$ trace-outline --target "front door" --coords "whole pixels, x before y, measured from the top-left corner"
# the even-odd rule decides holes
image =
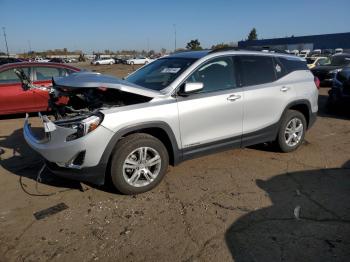
[[[242,132],[242,122],[243,104],[244,96],[242,88],[237,87],[234,58],[227,56],[215,58],[203,64],[190,75],[186,82],[200,82],[204,84],[204,88],[197,93],[190,94],[187,96],[177,96],[182,147],[185,153],[192,150],[199,151],[221,146],[228,147],[235,145],[239,146]]]

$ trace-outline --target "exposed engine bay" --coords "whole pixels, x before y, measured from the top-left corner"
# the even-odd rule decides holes
[[[61,87],[54,84],[52,87],[52,92],[50,92],[49,107],[57,120],[61,119],[93,114],[100,110],[111,108],[146,102],[150,100],[151,98],[135,94],[125,92],[115,89],[111,89],[102,87],[92,88],[77,88]]]
[[[21,80],[23,90],[44,89],[48,91],[49,95],[48,106],[56,120],[73,119],[85,118],[96,113],[100,110],[147,102],[151,100],[154,96],[151,91],[143,90],[143,88],[134,85],[123,80],[93,72],[89,72],[75,73],[69,76],[52,80],[52,87],[36,87],[31,81],[21,70],[15,70],[15,72]]]

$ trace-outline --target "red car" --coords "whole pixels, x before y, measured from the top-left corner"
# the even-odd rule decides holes
[[[64,64],[54,63],[19,62],[21,63],[13,63],[0,66],[0,115],[28,112],[36,112],[49,110],[48,103],[49,96],[47,91],[37,89],[25,91],[22,89],[22,85],[18,77],[14,71],[14,69],[22,69],[25,74],[31,79],[34,85],[45,87],[50,86],[52,82],[52,77],[61,76],[66,76],[72,73],[81,71],[81,69]]]

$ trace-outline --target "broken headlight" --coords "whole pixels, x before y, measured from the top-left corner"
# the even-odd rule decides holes
[[[76,130],[76,132],[70,135],[66,138],[66,141],[71,141],[79,138],[82,137],[96,129],[101,123],[103,119],[103,115],[101,114],[97,114],[88,117],[82,120],[74,122],[64,125],[66,127],[71,128]]]

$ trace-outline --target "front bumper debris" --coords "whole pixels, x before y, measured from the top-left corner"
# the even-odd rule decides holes
[[[29,116],[27,115],[25,120],[23,132],[24,133],[24,137],[29,146],[41,155],[47,161],[68,170],[88,168],[97,166],[101,159],[103,153],[114,133],[108,129],[101,125],[92,132],[82,137],[72,141],[66,141],[66,138],[77,131],[73,130],[75,129],[58,126],[46,116],[42,116],[39,114],[45,130],[45,138],[39,138],[33,134],[29,120]]]

